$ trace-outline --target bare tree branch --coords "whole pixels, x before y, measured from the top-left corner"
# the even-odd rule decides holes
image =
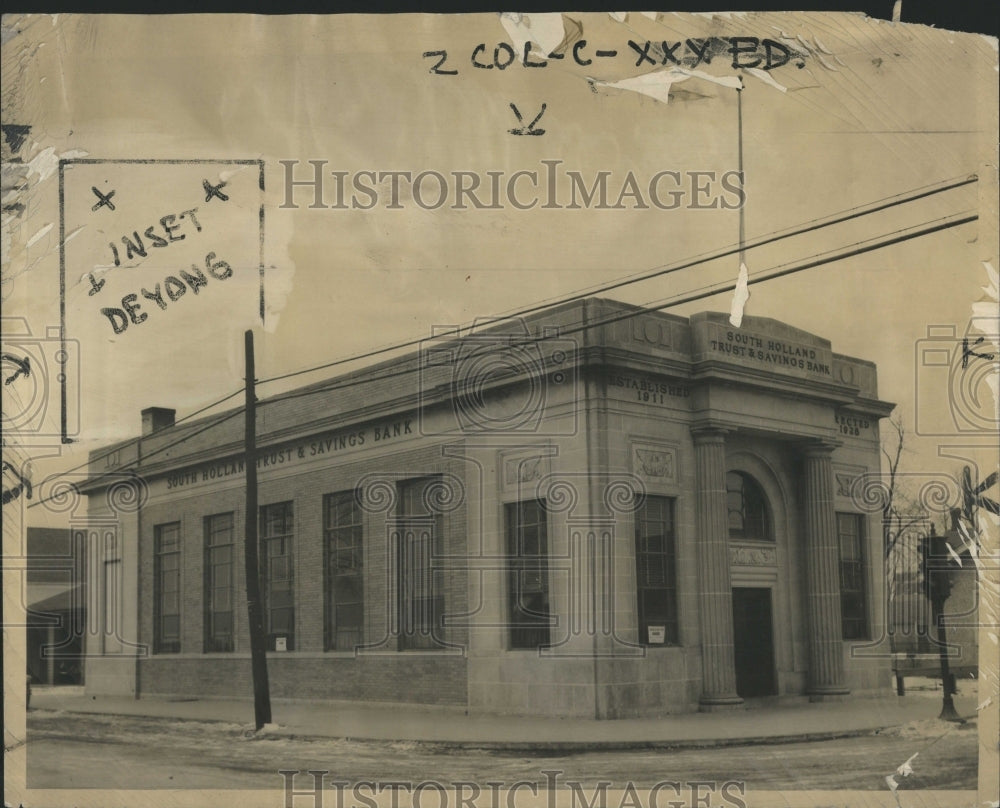
[[[895,434],[882,442],[880,449],[885,462],[886,476],[886,497],[882,507],[884,552],[886,557],[890,555],[904,533],[910,528],[924,521],[927,515],[922,509],[915,509],[910,505],[901,504],[903,493],[900,487],[902,461],[905,449],[907,433],[902,417],[896,416],[889,420]]]

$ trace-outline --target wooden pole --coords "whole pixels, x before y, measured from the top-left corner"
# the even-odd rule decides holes
[[[266,653],[266,644],[260,588],[260,571],[258,553],[258,519],[257,472],[254,350],[252,330],[246,330],[245,335],[245,459],[246,481],[245,542],[246,589],[250,639],[252,675],[254,694],[255,726],[258,731],[266,724],[271,723],[271,711]]]

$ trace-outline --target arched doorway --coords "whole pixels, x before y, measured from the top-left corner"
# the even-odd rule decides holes
[[[735,586],[732,591],[734,651],[737,694],[744,698],[777,695],[773,618],[772,588],[768,586]],[[748,543],[763,546],[774,543],[773,522],[767,498],[761,486],[750,475],[732,470],[726,475],[729,536],[731,542]]]

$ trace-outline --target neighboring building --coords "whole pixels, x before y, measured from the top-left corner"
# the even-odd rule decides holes
[[[27,554],[26,587],[27,614],[26,641],[27,672],[33,684],[80,685],[83,681],[83,666],[82,651],[86,612],[84,584],[85,552],[84,542],[69,529],[28,527],[26,532]]]
[[[924,549],[934,529],[929,518],[909,523],[901,532],[889,556],[889,568],[892,579],[889,602],[891,647],[894,653],[894,669],[898,675],[939,677],[940,671],[940,646],[937,627],[925,580],[927,573],[923,566]],[[944,568],[935,562],[929,575],[947,577],[949,584],[949,594],[943,605],[943,619],[946,630],[946,641],[950,671],[961,679],[978,676],[978,632],[979,580],[976,562],[957,529],[953,528],[945,536],[953,552],[944,559]]]
[[[261,400],[258,405],[260,555],[272,696],[453,705],[474,714],[497,713],[614,718],[733,706],[760,696],[828,698],[882,692],[892,683],[888,654],[864,658],[849,651],[885,635],[881,518],[851,497],[859,476],[879,472],[879,422],[893,407],[878,399],[874,364],[834,353],[829,341],[768,318],[746,317],[738,330],[717,312],[684,318],[600,298],[556,306],[515,323],[490,326],[462,339],[430,338],[419,351],[357,372]],[[95,622],[89,637],[87,692],[251,696],[243,553],[244,507],[243,417],[237,412],[174,425],[171,409],[144,410],[143,437],[92,454],[89,518],[102,529]],[[121,495],[134,468],[144,481],[131,498]]]

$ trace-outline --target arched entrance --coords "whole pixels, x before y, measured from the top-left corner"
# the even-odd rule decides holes
[[[737,693],[743,698],[777,695],[772,586],[762,585],[737,585],[732,589],[734,657]],[[745,556],[742,560],[768,561],[775,558],[773,524],[770,507],[764,491],[754,478],[743,472],[731,471],[726,474],[729,535],[731,547],[738,547],[738,557]]]

